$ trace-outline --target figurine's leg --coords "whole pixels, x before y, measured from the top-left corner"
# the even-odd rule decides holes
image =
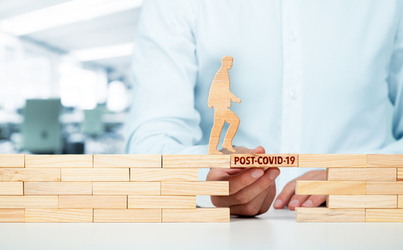
[[[223,153],[217,150],[217,147],[219,142],[222,129],[224,125],[225,121],[224,119],[220,119],[220,115],[217,115],[217,111],[214,118],[214,124],[211,132],[209,146],[209,154],[217,155],[218,154],[223,154]]]
[[[228,129],[224,140],[223,147],[224,148],[225,148],[231,152],[235,153],[235,150],[232,145],[232,141],[238,129],[240,121],[239,117],[234,113],[230,110],[228,109],[226,112],[226,120],[230,125]]]

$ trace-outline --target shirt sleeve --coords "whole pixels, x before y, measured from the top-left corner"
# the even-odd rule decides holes
[[[200,126],[200,113],[195,109],[194,92],[198,69],[194,39],[196,12],[192,2],[187,0],[175,0],[171,1],[159,0],[144,1],[139,21],[133,56],[132,69],[134,80],[133,93],[133,100],[126,127],[126,152],[140,154],[144,153],[169,154],[207,154],[209,145],[194,146],[202,139],[202,132]]]
[[[391,102],[393,106],[393,124],[392,131],[395,141],[388,145],[379,152],[382,153],[395,153],[399,154],[403,153],[403,3],[401,0],[400,5],[400,14],[398,17],[397,29],[394,47],[394,49],[391,60],[389,76],[388,75],[389,93],[389,97]]]

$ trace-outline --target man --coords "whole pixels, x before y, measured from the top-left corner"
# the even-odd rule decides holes
[[[209,154],[224,154],[217,150],[221,132],[225,122],[231,124],[224,139],[223,148],[233,153],[236,152],[232,145],[232,141],[237,131],[240,120],[229,108],[231,107],[231,100],[237,103],[242,101],[234,95],[230,90],[230,82],[228,70],[231,69],[233,62],[233,58],[229,56],[224,56],[222,60],[222,65],[215,77],[210,89],[208,103],[209,108],[214,108],[214,124],[211,133],[209,145]]]
[[[401,0],[367,1],[338,0],[332,1],[297,1],[188,0],[162,1],[145,1],[139,23],[133,60],[134,90],[133,104],[127,128],[128,138],[127,153],[208,154],[208,141],[213,120],[213,114],[206,104],[210,85],[224,55],[231,55],[237,62],[231,70],[232,92],[243,100],[243,105],[235,105],[232,109],[242,121],[233,142],[238,153],[403,153],[403,5]],[[300,174],[299,169],[284,169],[278,179],[279,170],[275,168],[264,171],[260,169],[250,169],[243,171],[213,169],[208,173],[208,180],[229,180],[231,196],[227,197],[212,197],[212,202],[217,206],[229,206],[232,214],[253,215],[266,212],[272,203],[275,195],[275,180],[280,187]],[[290,181],[281,191],[274,204],[275,208],[306,206],[317,206],[324,201],[324,196],[301,196],[294,193],[295,181]],[[298,178],[307,179],[325,179],[325,172],[320,170],[306,173]]]

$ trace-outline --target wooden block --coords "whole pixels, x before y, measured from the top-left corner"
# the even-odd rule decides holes
[[[366,222],[403,222],[403,209],[366,209]]]
[[[129,168],[71,168],[73,169],[67,168],[61,168],[61,175],[62,181],[129,181]]]
[[[296,187],[296,194],[301,195],[358,195],[362,194],[362,195],[366,194],[366,181],[304,181],[298,180]]]
[[[297,207],[295,210],[295,217],[297,222],[365,222],[365,209],[333,209],[317,207],[315,208]]]
[[[59,208],[78,208],[82,209],[89,208],[127,208],[127,196],[59,196]]]
[[[198,208],[196,209],[162,209],[162,222],[166,222],[170,223],[175,222],[230,222],[230,212],[229,208]]]
[[[21,182],[0,182],[0,195],[23,195],[23,183]]]
[[[359,168],[363,167],[363,168],[367,167],[367,156],[364,154],[299,154],[299,167],[318,168]]]
[[[397,195],[329,195],[327,202],[327,207],[330,208],[397,208]]]
[[[298,154],[231,154],[231,168],[242,167],[298,167]]]
[[[128,195],[128,208],[191,208],[196,209],[196,196],[132,196]]]
[[[130,168],[130,180],[133,181],[169,181],[173,182],[186,181],[198,181],[198,169],[166,169],[162,168],[156,169],[152,169]]]
[[[25,209],[25,222],[72,222],[76,223],[85,222],[93,222],[93,209]]]
[[[16,223],[25,222],[24,211],[24,209],[0,209],[0,223]]]
[[[24,156],[23,154],[0,154],[0,167],[11,168],[24,168],[25,163]]]
[[[398,208],[403,208],[403,195],[398,195]]]
[[[92,195],[92,182],[24,182],[24,195]]]
[[[368,155],[367,156],[367,161],[368,167],[375,167],[379,168],[382,167],[391,168],[402,167],[403,169],[403,154],[370,154]]]
[[[129,168],[161,168],[162,166],[161,160],[162,156],[160,155],[138,155],[123,154],[119,155],[94,155],[94,168],[100,167],[111,168],[115,167],[120,168],[124,167]]]
[[[33,167],[38,168],[42,167],[65,168],[92,168],[93,166],[92,159],[93,155],[25,155],[25,167],[28,168]]]
[[[396,168],[328,168],[328,180],[331,181],[396,181]]]
[[[57,208],[58,206],[58,196],[0,196],[0,208]]]
[[[14,182],[19,181],[17,182],[24,181],[60,181],[60,168],[0,168],[0,181]]]
[[[134,223],[148,223],[152,222],[157,223],[161,222],[161,209],[94,209],[94,222],[105,223]]]
[[[140,196],[143,195],[145,196],[160,195],[160,182],[93,182],[93,194],[96,195],[136,195]]]
[[[383,195],[392,194],[403,194],[403,182],[369,182],[368,180],[367,185],[367,189],[366,193],[369,194],[385,194]]]
[[[163,168],[230,168],[230,155],[163,155]]]
[[[397,171],[397,181],[403,181],[403,168],[398,168]]]
[[[222,195],[224,196],[229,195],[229,183],[226,181],[205,181],[201,182],[161,182],[161,195]]]

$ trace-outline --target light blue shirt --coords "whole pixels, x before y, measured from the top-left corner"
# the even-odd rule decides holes
[[[229,71],[231,82],[231,91],[242,100],[241,104],[232,104],[231,109],[239,116],[241,123],[232,144],[252,148],[261,145],[270,153],[403,153],[403,1],[391,0],[369,1],[335,0],[331,1],[311,1],[179,0],[144,1],[133,56],[134,93],[133,103],[127,126],[128,144],[127,153],[208,154],[207,146],[213,122],[214,111],[207,106],[209,88],[225,54],[234,57],[233,68]]]

